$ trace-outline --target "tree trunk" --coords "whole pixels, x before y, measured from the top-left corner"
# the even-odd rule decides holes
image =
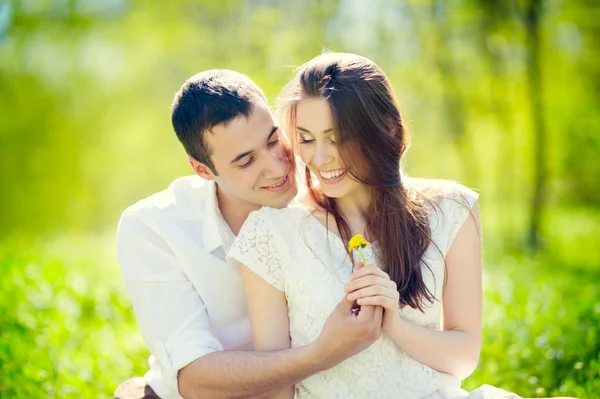
[[[527,58],[528,89],[531,106],[533,133],[533,163],[534,185],[532,194],[528,238],[528,246],[535,251],[540,248],[540,232],[542,223],[547,179],[547,141],[542,108],[542,90],[540,56],[540,19],[542,11],[542,0],[530,0],[525,11],[526,41],[528,51]]]

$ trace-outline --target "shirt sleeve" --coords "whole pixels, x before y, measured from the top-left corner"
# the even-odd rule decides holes
[[[168,388],[178,394],[178,371],[193,361],[207,354],[222,350],[222,345],[212,334],[208,315],[204,303],[184,272],[167,242],[134,213],[125,211],[120,221],[117,234],[117,249],[125,285],[130,295],[137,321],[145,341],[154,359],[153,369]]]
[[[275,288],[281,291],[285,291],[285,277],[284,262],[282,258],[283,253],[280,248],[278,239],[280,236],[274,226],[269,212],[270,208],[261,208],[260,210],[252,212],[247,219],[242,228],[228,254],[228,260],[236,262],[247,267]]]
[[[447,242],[444,253],[447,253],[460,229],[464,224],[470,215],[479,198],[479,194],[463,185],[453,182],[450,191],[444,201],[444,221],[447,233]]]

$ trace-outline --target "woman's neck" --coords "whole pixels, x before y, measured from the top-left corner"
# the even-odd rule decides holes
[[[372,200],[371,188],[367,186],[361,186],[349,195],[335,199],[338,210],[346,219],[353,234],[364,234],[368,218],[368,213]]]

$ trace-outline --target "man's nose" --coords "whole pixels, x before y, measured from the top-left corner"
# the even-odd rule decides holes
[[[287,155],[282,148],[277,151],[267,151],[267,156],[266,163],[264,169],[264,173],[265,177],[270,178],[280,178],[284,176],[287,171],[288,165]]]

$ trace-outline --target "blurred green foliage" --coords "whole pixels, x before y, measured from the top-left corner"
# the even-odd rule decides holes
[[[413,138],[405,167],[414,176],[450,178],[480,190],[485,249],[485,287],[484,342],[479,369],[464,384],[470,389],[487,382],[529,396],[567,395],[593,398],[600,395],[600,294],[595,286],[600,276],[600,183],[600,4],[595,0],[509,0],[501,2],[447,0],[302,0],[145,1],[137,0],[0,0],[0,293],[0,398],[107,397],[121,380],[144,372],[147,353],[135,323],[113,251],[113,233],[121,210],[133,202],[165,187],[175,177],[190,173],[185,156],[171,129],[169,107],[174,93],[189,76],[206,68],[225,67],[249,74],[273,101],[297,66],[326,49],[359,53],[375,60],[391,78]]]
[[[137,328],[127,295],[120,280],[118,266],[112,254],[113,237],[92,235],[84,237],[67,237],[27,248],[23,244],[12,242],[10,247],[0,246],[0,264],[2,268],[0,311],[0,398],[83,398],[110,397],[118,381],[130,375],[143,375],[147,352]]]

